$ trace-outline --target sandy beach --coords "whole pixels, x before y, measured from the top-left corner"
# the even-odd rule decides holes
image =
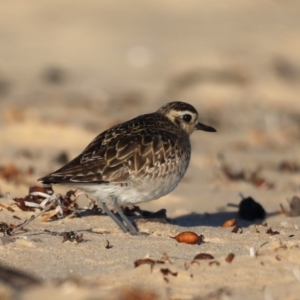
[[[28,3],[1,2],[0,15],[0,299],[147,299],[211,299],[234,300],[243,299],[286,300],[299,299],[300,285],[300,213],[296,201],[295,208],[291,203],[293,196],[300,197],[300,34],[300,1],[233,1],[229,3],[200,1],[167,1],[142,3],[138,1],[41,1],[35,0]],[[56,216],[52,208],[12,235],[9,231],[41,212],[40,208],[25,211],[21,204],[32,186],[41,186],[37,179],[57,169],[80,153],[95,136],[114,125],[142,114],[153,112],[166,103],[175,100],[189,102],[199,111],[199,121],[217,128],[217,133],[196,132],[191,136],[192,158],[186,176],[174,191],[161,199],[139,205],[139,210],[131,211],[129,218],[145,236],[133,236],[123,233],[84,193],[77,197],[73,211]],[[264,208],[266,215],[264,219],[244,220],[237,212],[242,198],[251,197]],[[180,243],[173,237],[187,230],[205,238],[194,244]],[[55,195],[65,195],[72,188],[53,186]],[[231,227],[224,227],[224,222],[235,219]]]

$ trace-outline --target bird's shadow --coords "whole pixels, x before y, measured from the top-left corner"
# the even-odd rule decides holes
[[[167,213],[166,209],[162,209],[156,212],[152,212],[141,210],[139,211],[143,214],[139,216],[133,215],[127,215],[129,219],[133,222],[139,219],[145,219],[151,222],[152,219],[154,222],[158,221],[162,223],[168,223],[176,225],[183,227],[193,227],[202,226],[217,227],[221,227],[223,223],[231,219],[236,219],[235,225],[245,228],[255,224],[258,224],[264,221],[264,219],[258,219],[251,221],[245,220],[240,218],[237,212],[230,212],[222,211],[224,212],[202,213],[203,214],[193,212],[188,214],[179,216],[172,218],[167,217]],[[81,212],[79,217],[87,217],[91,215],[97,215],[101,216],[106,214],[100,213],[95,214],[90,212]]]
[[[173,218],[171,219],[171,223],[175,224],[182,227],[191,227],[204,226],[217,227],[221,227],[223,223],[231,219],[236,219],[236,225],[242,227],[248,227],[254,224],[258,224],[258,223],[263,221],[262,219],[258,219],[251,221],[244,220],[239,217],[237,212],[217,212],[213,213],[206,213],[202,214],[196,213],[191,213]]]

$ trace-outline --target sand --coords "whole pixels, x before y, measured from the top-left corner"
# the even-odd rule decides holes
[[[288,210],[291,197],[300,195],[300,106],[299,102],[300,86],[300,1],[244,1],[218,2],[196,1],[167,1],[142,3],[138,1],[36,1],[28,3],[2,1],[0,13],[0,125],[0,202],[2,206],[0,222],[18,225],[41,210],[26,212],[14,205],[12,212],[4,208],[16,202],[12,199],[26,197],[30,186],[39,185],[37,179],[62,166],[64,160],[74,158],[99,133],[113,125],[138,115],[154,111],[168,101],[179,100],[189,102],[199,110],[199,121],[217,128],[218,133],[195,132],[192,136],[192,159],[187,173],[178,187],[170,194],[158,200],[140,205],[140,209],[154,212],[165,209],[168,219],[151,220],[137,216],[130,218],[146,236],[131,236],[122,232],[109,217],[89,211],[82,212],[80,217],[65,216],[44,222],[40,216],[26,226],[27,231],[11,236],[0,233],[0,299],[228,299],[298,299],[300,290],[299,218],[282,213],[281,204]],[[240,218],[236,209],[227,203],[240,204],[242,194],[244,198],[250,196],[262,205],[268,214],[264,220],[245,221]],[[205,236],[202,243],[192,245],[178,242],[171,238],[186,230]],[[65,241],[60,234],[72,231],[83,239],[79,242]],[[232,232],[233,227],[222,227],[223,222],[234,218],[240,228],[237,233]],[[87,207],[91,202],[82,194],[78,200],[79,208]],[[198,253],[212,254],[213,260],[193,260]],[[9,166],[17,171],[10,178],[3,173]],[[70,189],[54,186],[55,194],[64,194]],[[137,259],[146,259],[146,263],[135,267]],[[231,262],[225,261],[229,253],[235,254]]]

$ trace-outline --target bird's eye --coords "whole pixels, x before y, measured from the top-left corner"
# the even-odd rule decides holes
[[[193,117],[189,114],[184,114],[183,116],[183,120],[186,122],[190,122],[192,118]]]

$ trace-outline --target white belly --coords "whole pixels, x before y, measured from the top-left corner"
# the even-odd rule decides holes
[[[169,193],[176,188],[187,170],[188,164],[187,160],[186,163],[177,165],[173,172],[164,178],[149,175],[141,178],[133,175],[132,178],[121,184],[110,183],[106,184],[95,184],[77,185],[77,187],[84,190],[102,202],[109,202],[112,196],[116,198],[119,205],[138,204],[136,203],[146,202],[157,199]]]

